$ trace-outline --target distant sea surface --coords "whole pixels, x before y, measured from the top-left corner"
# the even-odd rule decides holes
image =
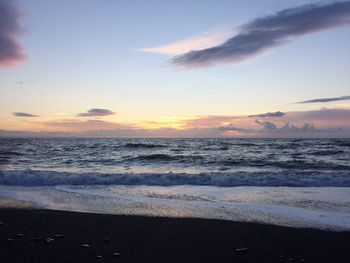
[[[252,221],[300,227],[307,226],[325,228],[350,230],[350,139],[76,139],[27,139],[1,138],[0,143],[0,201],[13,205],[13,200],[28,202],[42,208],[58,209],[101,213],[134,214],[161,216],[215,218],[242,221]]]

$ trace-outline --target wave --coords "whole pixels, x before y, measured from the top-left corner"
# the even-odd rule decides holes
[[[197,160],[201,160],[204,158],[200,156],[190,155],[178,155],[158,154],[150,154],[148,155],[142,155],[135,157],[129,159],[129,161],[144,161],[163,162],[167,162],[171,161],[178,162],[192,162]]]
[[[254,146],[252,147],[256,146],[260,146],[258,144],[252,143],[236,143],[232,145],[237,146],[247,146],[249,147]]]
[[[225,146],[221,147],[205,147],[200,150],[209,151],[226,151],[230,150],[230,148]]]
[[[345,152],[341,150],[318,150],[320,151],[314,151],[310,153],[313,155],[322,156],[337,155],[342,154]]]
[[[160,144],[155,144],[139,143],[126,143],[124,146],[124,147],[129,148],[163,148],[168,146]]]
[[[0,155],[0,165],[2,165],[10,163],[9,158],[5,157],[1,157]]]
[[[338,144],[340,145],[338,146],[350,147],[350,142],[342,142]]]
[[[278,186],[301,187],[350,187],[350,172],[299,172],[291,171],[269,172],[259,172],[253,173],[247,172],[223,173],[205,173],[197,174],[175,173],[141,173],[107,174],[91,172],[92,173],[77,173],[46,171],[39,171],[27,169],[28,170],[18,170],[0,171],[0,184],[6,185],[35,186],[74,185],[147,185],[164,186],[187,185],[199,185],[229,187],[240,186]]]
[[[19,152],[9,151],[0,151],[0,155],[3,156],[21,156],[26,154],[24,154]]]
[[[262,168],[267,167],[273,167],[277,169],[284,169],[282,170],[291,169],[296,169],[300,171],[308,171],[312,170],[317,171],[327,171],[331,170],[338,171],[350,171],[350,166],[345,164],[335,163],[318,160],[305,160],[301,158],[302,156],[298,154],[294,154],[294,159],[290,160],[272,160],[265,157],[260,159],[256,158],[230,158],[219,160],[215,163],[227,168],[234,167],[258,167]],[[324,156],[330,156],[329,155]]]

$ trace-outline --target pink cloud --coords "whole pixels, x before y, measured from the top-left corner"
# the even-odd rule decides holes
[[[153,53],[162,54],[178,55],[184,53],[194,50],[202,48],[207,48],[221,44],[231,36],[232,32],[231,30],[223,29],[216,29],[198,35],[196,36],[181,40],[168,44],[155,47],[138,49],[138,51]]]
[[[13,1],[9,0],[2,0],[0,3],[0,52],[0,68],[10,68],[14,66],[25,59],[25,57],[22,46],[18,42],[16,38],[21,31],[21,29],[18,21],[19,19],[19,15],[15,5]]]
[[[78,132],[83,131],[104,130],[111,130],[123,128],[126,128],[126,126],[121,124],[106,121],[100,120],[88,120],[84,121],[72,120],[64,120],[60,121],[54,121],[46,122],[45,125],[48,126],[57,128],[57,130],[68,131],[73,131]]]

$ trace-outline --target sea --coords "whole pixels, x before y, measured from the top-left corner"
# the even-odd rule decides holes
[[[39,208],[97,213],[176,217],[193,217],[274,224],[295,227],[312,227],[335,230],[350,230],[350,139],[125,139],[103,138],[20,138],[0,138],[0,206],[7,207],[25,206]]]

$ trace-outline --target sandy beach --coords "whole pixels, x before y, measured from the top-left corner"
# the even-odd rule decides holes
[[[252,223],[242,223],[229,221],[201,219],[148,217],[116,215],[92,214],[73,212],[32,209],[8,209],[2,208],[0,212],[0,234],[1,238],[0,255],[0,262],[154,262],[349,262],[350,256],[350,232],[336,232],[313,229],[300,229]]]

